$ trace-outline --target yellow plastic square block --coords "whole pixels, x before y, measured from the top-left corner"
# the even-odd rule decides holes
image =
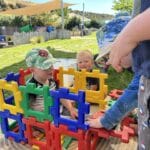
[[[17,82],[11,81],[13,82],[8,83],[7,81],[2,79],[1,81],[0,79],[0,110],[9,110],[12,114],[23,113],[23,109],[21,108],[20,103],[22,99],[22,96],[20,91],[19,91]],[[5,102],[5,98],[4,95],[3,90],[11,91],[13,93],[14,101],[14,105],[10,104],[8,104]]]

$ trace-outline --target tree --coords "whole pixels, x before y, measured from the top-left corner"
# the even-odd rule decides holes
[[[96,20],[92,19],[90,23],[90,27],[97,28],[97,29],[101,27],[102,26],[101,23]]]
[[[112,10],[113,8],[113,10],[122,11],[126,11],[130,13],[132,12],[133,4],[133,0],[114,0],[113,4],[114,3]]]
[[[12,20],[11,24],[12,26],[16,26],[19,27],[24,25],[24,20],[22,16],[14,16],[16,17]]]
[[[77,18],[76,16],[72,18],[71,18],[65,26],[66,29],[71,30],[75,27],[80,27],[78,26],[82,23],[81,22],[80,18]]]
[[[68,18],[70,10],[66,7],[67,8],[63,8],[64,16],[66,19]],[[58,9],[55,11],[57,15],[61,17],[62,14],[60,13],[62,13],[61,10],[62,9]]]
[[[13,20],[9,17],[1,17],[0,20],[0,26],[7,26],[11,25],[11,21]]]

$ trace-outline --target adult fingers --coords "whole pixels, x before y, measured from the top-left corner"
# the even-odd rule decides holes
[[[107,63],[105,64],[110,65],[118,72],[121,72],[123,69],[120,62],[120,59],[116,59],[110,58],[107,62]]]

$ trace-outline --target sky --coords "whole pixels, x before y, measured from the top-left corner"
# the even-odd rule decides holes
[[[82,11],[83,9],[83,2],[84,4],[84,10],[89,12],[104,13],[108,14],[112,14],[116,13],[112,10],[113,1],[115,0],[63,0],[63,2],[72,3],[77,5],[75,5],[68,8],[72,8],[74,10],[78,10]],[[42,3],[50,1],[51,0],[30,0],[31,2]]]

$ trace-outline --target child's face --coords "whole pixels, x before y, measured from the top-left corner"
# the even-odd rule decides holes
[[[54,69],[52,65],[49,69],[45,70],[44,70],[37,68],[36,67],[32,68],[32,70],[34,77],[37,77],[35,78],[41,80],[45,81],[43,80],[47,81],[45,80],[49,79],[53,77],[53,73]]]
[[[80,69],[87,69],[85,70],[90,71],[91,70],[93,66],[93,62],[92,58],[87,55],[82,56],[84,55],[80,56],[78,56],[77,61],[77,63],[78,69],[82,70]]]

